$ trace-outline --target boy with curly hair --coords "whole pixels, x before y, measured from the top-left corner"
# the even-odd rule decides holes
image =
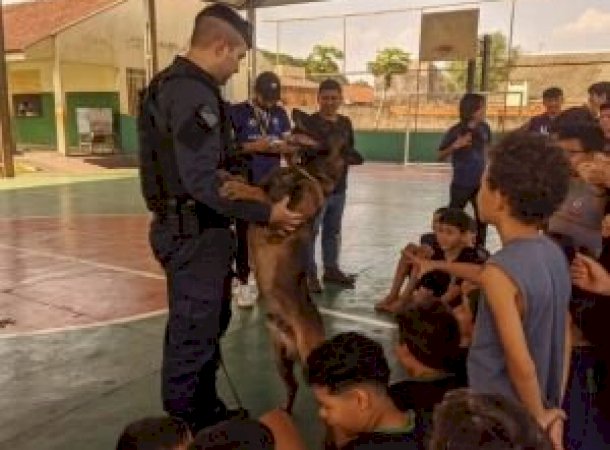
[[[490,160],[485,172],[478,200],[482,220],[497,227],[502,243],[502,249],[494,254],[482,268],[479,266],[413,259],[424,270],[445,270],[459,277],[470,279],[481,284],[484,295],[479,303],[473,339],[468,358],[468,375],[470,387],[475,393],[500,394],[523,404],[533,417],[550,433],[557,448],[561,448],[561,433],[564,414],[560,409],[565,385],[567,360],[569,356],[568,307],[571,294],[571,284],[568,262],[559,246],[540,232],[541,226],[560,207],[568,192],[570,172],[570,165],[563,151],[542,136],[516,132],[508,136],[490,152]]]

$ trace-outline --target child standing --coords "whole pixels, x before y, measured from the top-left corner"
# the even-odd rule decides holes
[[[571,285],[568,263],[561,249],[547,237],[540,234],[539,228],[562,204],[568,192],[570,168],[565,153],[542,136],[526,134],[511,134],[491,152],[478,200],[482,220],[497,227],[503,248],[491,257],[482,269],[476,266],[424,261],[413,258],[423,270],[441,269],[481,283],[484,295],[479,303],[473,339],[468,358],[468,375],[470,387],[476,392],[502,395],[522,403],[543,428],[550,433],[557,448],[561,448],[563,413],[560,409],[566,376],[566,362],[569,355],[568,306],[571,293]]]

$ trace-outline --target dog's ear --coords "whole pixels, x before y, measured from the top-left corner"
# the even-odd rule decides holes
[[[307,113],[301,110],[297,109],[293,109],[292,114],[292,119],[295,126],[295,131],[302,133],[316,139],[321,135],[320,131],[318,128],[319,125],[314,116]]]

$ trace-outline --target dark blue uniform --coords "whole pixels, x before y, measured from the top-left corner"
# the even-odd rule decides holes
[[[230,319],[230,274],[234,248],[234,237],[230,229],[232,217],[265,224],[270,218],[270,206],[251,202],[233,202],[220,198],[218,170],[226,167],[231,136],[230,122],[218,86],[213,78],[187,59],[178,56],[170,67],[156,77],[149,88],[148,101],[144,101],[139,125],[142,162],[141,172],[144,195],[150,209],[155,212],[150,231],[151,246],[167,275],[169,311],[163,354],[162,391],[164,409],[170,414],[186,419],[194,430],[222,418],[224,406],[216,393],[216,373],[219,357],[219,340],[226,329]],[[158,192],[151,194],[157,185]]]

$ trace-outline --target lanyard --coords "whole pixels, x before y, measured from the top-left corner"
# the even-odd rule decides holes
[[[257,122],[258,127],[262,137],[266,137],[269,133],[270,126],[271,120],[271,116],[270,112],[266,112],[255,104],[251,103],[253,110],[254,116]]]

